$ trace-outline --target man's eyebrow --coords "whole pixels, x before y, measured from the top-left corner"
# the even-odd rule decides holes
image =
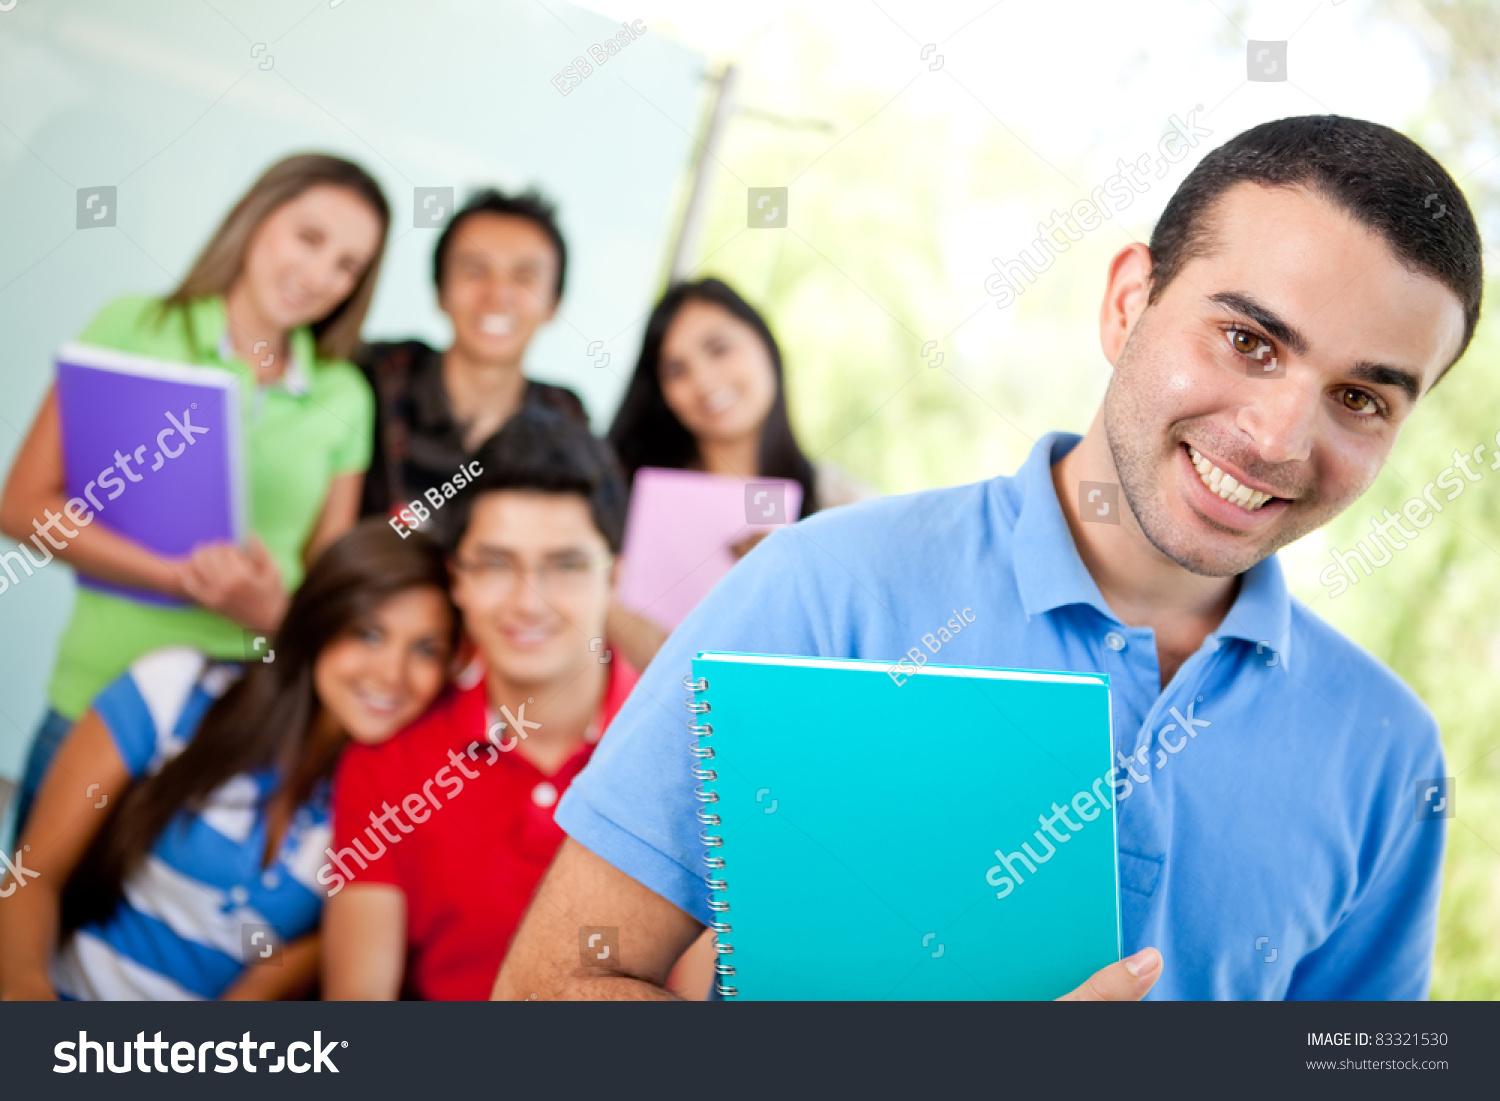
[[[1351,369],[1349,375],[1357,380],[1373,385],[1392,386],[1400,389],[1411,403],[1416,403],[1421,393],[1420,379],[1414,372],[1381,364],[1361,362]]]
[[[1294,353],[1305,354],[1309,346],[1308,341],[1299,331],[1252,297],[1234,292],[1222,292],[1210,296],[1210,301],[1248,318]],[[1422,389],[1420,375],[1409,370],[1376,363],[1360,362],[1350,370],[1349,375],[1354,379],[1371,385],[1395,387],[1403,392],[1409,402],[1414,403],[1419,399]]]
[[[1309,344],[1306,338],[1295,328],[1257,300],[1246,295],[1233,292],[1221,292],[1209,296],[1211,301],[1231,311],[1245,316],[1294,353],[1301,355],[1307,352]]]
[[[474,553],[481,556],[519,558],[523,555],[512,547],[489,543],[480,542],[474,548]],[[542,549],[538,552],[540,557],[548,559],[580,555],[588,556],[588,547],[573,544]]]

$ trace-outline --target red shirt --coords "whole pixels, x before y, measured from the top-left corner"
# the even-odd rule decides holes
[[[533,892],[565,835],[552,818],[559,798],[590,757],[595,746],[586,743],[550,777],[517,752],[502,752],[487,739],[487,702],[483,677],[472,687],[451,689],[421,718],[382,746],[349,745],[340,761],[334,781],[334,846],[318,879],[334,893],[346,882],[391,884],[404,891],[407,910],[406,994],[430,1000],[488,1000],[502,959]],[[638,673],[614,654],[595,728],[602,734],[638,679]],[[509,725],[495,736],[501,748],[517,744]]]

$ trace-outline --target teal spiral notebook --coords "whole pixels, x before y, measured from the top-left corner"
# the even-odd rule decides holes
[[[719,993],[740,1000],[1048,999],[1064,994],[1121,955],[1107,675],[925,665],[913,672],[870,661],[704,652],[686,680],[710,909],[714,910]]]

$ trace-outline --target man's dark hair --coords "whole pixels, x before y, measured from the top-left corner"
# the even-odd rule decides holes
[[[457,230],[465,220],[483,213],[521,218],[536,225],[549,239],[557,258],[555,300],[561,300],[564,287],[567,262],[566,244],[556,220],[556,205],[534,188],[510,197],[494,187],[475,192],[454,215],[442,231],[435,247],[432,276],[435,285],[440,291],[444,280],[446,258]]]
[[[588,503],[593,522],[613,553],[619,554],[623,540],[626,511],[626,491],[620,468],[608,443],[591,435],[585,427],[547,408],[525,408],[480,446],[475,458],[481,470],[449,506],[454,511],[445,518],[444,541],[450,554],[454,553],[468,529],[474,501],[485,493],[506,490],[526,490],[545,493],[578,495]]]
[[[1255,126],[1208,153],[1173,194],[1154,229],[1149,245],[1153,267],[1149,301],[1154,302],[1191,259],[1209,255],[1214,246],[1213,208],[1226,190],[1243,181],[1270,187],[1304,187],[1349,213],[1360,224],[1376,232],[1408,268],[1436,279],[1455,294],[1464,308],[1465,330],[1455,362],[1470,343],[1479,317],[1483,287],[1482,247],[1476,221],[1461,190],[1443,166],[1414,141],[1395,130],[1373,122],[1334,115],[1289,117]]]

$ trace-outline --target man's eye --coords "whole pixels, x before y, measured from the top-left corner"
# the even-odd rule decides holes
[[[1378,407],[1370,394],[1362,389],[1352,388],[1344,388],[1341,392],[1340,399],[1343,405],[1352,412],[1363,415],[1368,415],[1378,411]]]
[[[1235,351],[1243,355],[1254,357],[1261,354],[1261,350],[1268,347],[1265,341],[1258,336],[1243,330],[1231,329],[1228,333],[1231,344]]]

